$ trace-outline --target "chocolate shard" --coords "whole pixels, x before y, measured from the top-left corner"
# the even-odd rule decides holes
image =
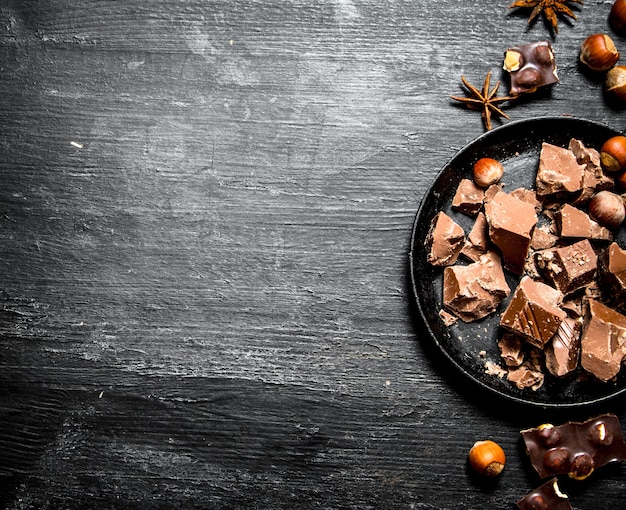
[[[488,225],[484,213],[480,212],[477,215],[471,230],[467,237],[461,252],[462,255],[473,261],[478,261],[480,257],[488,251],[489,246]]]
[[[539,88],[559,82],[553,48],[549,42],[544,40],[513,47],[507,49],[504,56],[503,69],[509,73],[510,81],[510,87],[509,91],[511,95],[517,95],[523,93],[533,93]]]
[[[564,294],[569,294],[590,284],[595,279],[597,271],[597,256],[590,242],[585,239],[568,246],[545,250],[535,253],[536,262],[537,266],[544,276],[560,291]]]
[[[527,276],[523,276],[520,281],[507,307],[501,316],[500,325],[505,329],[521,336],[534,345],[542,349],[557,331],[566,314],[560,307],[563,297],[561,292],[540,281],[535,281]]]
[[[507,367],[520,367],[524,361],[523,339],[516,335],[506,331],[498,342],[498,346],[500,350],[500,355]]]
[[[573,372],[578,366],[580,355],[582,321],[566,317],[561,323],[556,333],[545,347],[545,359],[546,367],[550,373],[556,377],[563,377]]]
[[[539,389],[543,385],[545,378],[544,374],[530,365],[524,364],[519,367],[511,368],[510,367],[507,375],[507,379],[514,384],[515,384],[518,389],[530,388],[535,391]]]
[[[484,194],[484,190],[469,179],[462,179],[458,186],[451,205],[452,209],[461,212],[470,216],[475,216],[483,206]]]
[[[522,430],[521,434],[532,466],[541,478],[551,477],[566,474],[572,478],[579,480],[586,478],[595,470],[613,462],[618,462],[626,460],[626,446],[619,421],[615,415],[607,413],[592,418],[583,422],[567,422],[560,425],[544,424],[538,427]]]
[[[604,190],[609,190],[614,188],[614,178],[604,172],[601,166],[600,154],[596,149],[588,148],[579,140],[572,138],[568,147],[576,157],[577,163],[584,165],[584,169],[580,194],[576,197],[572,204],[577,205],[582,205],[587,203],[595,193]]]
[[[557,212],[555,217],[561,238],[571,238],[613,241],[613,235],[610,230],[600,225],[589,217],[585,212],[569,204],[564,204]]]
[[[609,305],[623,311],[626,307],[626,250],[621,249],[617,243],[613,242],[606,250],[602,252],[599,258],[599,269],[601,276],[601,285],[603,289],[603,296]]]
[[[548,225],[542,225],[536,227],[533,231],[531,242],[531,248],[536,251],[552,248],[558,243],[559,237],[553,233]]]
[[[434,266],[446,266],[454,264],[456,262],[463,247],[465,236],[464,230],[449,216],[441,210],[432,220],[429,231],[426,237],[425,243],[427,251],[427,261]]]
[[[504,267],[514,273],[520,275],[523,271],[526,258],[530,245],[532,232],[538,220],[535,208],[532,204],[515,196],[499,190],[485,205],[485,214],[489,227],[489,235],[491,240],[499,249],[502,255]]]
[[[611,380],[619,373],[623,359],[626,354],[626,316],[623,315],[594,299],[589,299],[587,311],[585,315],[581,340],[581,365],[585,370],[604,382]]]
[[[561,491],[558,485],[558,479],[555,477],[542,485],[519,500],[516,504],[519,510],[573,510],[568,497]]]
[[[536,187],[537,195],[541,197],[558,193],[562,193],[569,194],[581,191],[583,184],[583,177],[585,170],[585,166],[578,163],[577,159],[573,152],[568,149],[545,142],[542,145],[536,179]]]
[[[444,268],[443,281],[443,303],[445,308],[466,322],[471,322],[481,319],[494,312],[505,297],[511,293],[505,278],[500,258],[496,253],[490,252],[481,256],[477,262],[465,266],[459,265]]]

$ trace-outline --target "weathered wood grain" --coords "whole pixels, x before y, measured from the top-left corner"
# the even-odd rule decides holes
[[[506,2],[336,0],[327,2],[54,0],[47,2],[0,1],[0,505],[6,509],[55,508],[507,508],[537,484],[520,449],[517,431],[549,416],[509,410],[475,395],[429,348],[414,314],[406,278],[409,237],[416,210],[434,175],[462,146],[484,132],[478,115],[450,102],[463,74],[478,84],[489,69],[498,75],[503,51],[510,45],[551,36],[542,22],[526,26],[526,13],[508,12]],[[549,93],[507,108],[513,120],[542,115],[579,115],[624,129],[624,111],[604,99],[600,81],[577,68],[577,47],[587,34],[607,30],[608,1],[594,1],[580,6],[576,22],[564,22],[554,39],[562,82]],[[479,436],[499,440],[510,455],[504,477],[488,486],[467,473],[465,451]],[[624,499],[623,471],[615,466],[581,488],[565,482],[577,509],[615,506]]]

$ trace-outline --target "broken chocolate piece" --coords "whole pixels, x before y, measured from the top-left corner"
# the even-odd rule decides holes
[[[604,190],[614,189],[614,179],[612,176],[605,174],[601,166],[600,153],[596,150],[591,148],[587,148],[581,141],[574,138],[570,140],[569,148],[576,157],[577,162],[584,166],[584,170],[582,179],[581,192],[571,204],[582,205],[587,203],[595,193]]]
[[[601,279],[604,290],[603,294],[607,303],[621,311],[626,307],[626,250],[622,250],[617,243],[613,242],[601,255],[599,259],[599,268],[601,275]]]
[[[469,179],[462,179],[453,198],[451,206],[453,210],[459,211],[465,214],[472,216],[476,215],[481,208],[482,208],[484,196],[484,190]]]
[[[524,362],[523,342],[520,337],[509,332],[505,332],[502,336],[498,343],[498,346],[500,350],[500,355],[507,367],[518,367]]]
[[[538,196],[545,196],[563,192],[568,193],[573,193],[581,190],[585,166],[578,163],[577,159],[574,153],[568,149],[545,142],[542,145],[536,179],[536,190]]]
[[[595,279],[597,268],[597,256],[590,242],[586,239],[561,248],[543,250],[535,254],[537,266],[546,278],[560,291],[564,294],[568,294],[588,285]]]
[[[553,49],[548,41],[538,41],[527,44],[508,48],[505,53],[503,67],[510,75],[510,94],[515,95],[534,92],[539,88],[559,82]]]
[[[567,495],[561,492],[558,486],[557,478],[553,478],[522,498],[516,503],[519,510],[573,510]]]
[[[500,325],[507,330],[522,336],[530,343],[541,348],[552,338],[567,315],[559,306],[562,301],[563,296],[561,292],[542,282],[533,280],[527,276],[523,276],[520,281],[508,306],[501,316]]]
[[[626,317],[594,299],[589,299],[587,311],[585,316],[581,341],[581,364],[584,369],[602,381],[609,381],[619,373],[623,359],[626,354]]]
[[[443,276],[443,304],[450,311],[466,322],[472,322],[483,318],[496,310],[501,301],[510,294],[510,289],[506,281],[499,256],[494,251],[481,256],[477,262],[464,266],[458,265],[445,268]]]
[[[611,241],[613,238],[611,231],[594,221],[583,211],[569,204],[564,204],[559,210],[556,215],[556,220],[561,237],[566,238],[585,238],[589,239]]]
[[[481,212],[479,212],[470,232],[460,253],[472,261],[477,261],[480,257],[488,251],[489,244],[488,227],[485,215]]]
[[[485,214],[489,227],[489,235],[491,240],[501,251],[504,267],[516,274],[522,274],[526,257],[529,249],[532,232],[538,220],[534,205],[502,191],[498,191],[485,205]]]
[[[464,243],[465,234],[462,228],[444,212],[440,211],[433,219],[428,233],[425,242],[427,250],[427,261],[434,266],[445,266],[454,264],[457,260]]]
[[[553,247],[558,243],[559,237],[554,234],[550,231],[550,227],[546,225],[538,226],[533,230],[531,241],[531,248],[534,250],[543,250],[548,249]]]
[[[550,424],[545,424],[538,427],[521,431],[528,456],[535,471],[543,478],[564,474],[578,480],[583,479],[590,475],[593,471],[610,463],[626,460],[626,447],[618,418],[612,414],[604,414],[582,422],[568,422],[557,426]]]
[[[579,362],[582,324],[581,320],[578,320],[566,317],[561,323],[556,333],[545,347],[545,357],[546,367],[551,374],[557,377],[563,377],[572,372],[577,368]]]
[[[515,368],[510,368],[506,379],[515,384],[518,389],[530,388],[535,391],[539,389],[543,385],[545,377],[543,373],[525,364]]]

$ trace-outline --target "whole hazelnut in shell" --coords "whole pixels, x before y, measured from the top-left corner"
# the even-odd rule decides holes
[[[609,21],[612,27],[618,32],[622,33],[626,33],[626,0],[615,0],[611,8],[609,16]]]
[[[600,152],[601,164],[605,171],[610,172],[618,172],[626,170],[626,136],[617,135],[605,141],[601,148]]]
[[[604,83],[606,91],[621,101],[626,101],[626,66],[622,65],[617,65],[610,69],[606,74]]]
[[[469,461],[470,465],[474,471],[483,476],[492,477],[498,476],[504,468],[506,461],[506,457],[504,452],[500,445],[493,441],[489,440],[482,440],[476,442],[469,451]]]
[[[608,190],[604,190],[599,192],[592,197],[589,203],[589,216],[598,223],[606,228],[613,229],[617,228],[623,223],[626,216],[626,211],[622,197]]]
[[[503,165],[498,161],[492,158],[484,157],[476,161],[473,166],[473,179],[476,185],[486,188],[500,181],[504,171]]]
[[[589,36],[585,39],[581,45],[579,58],[581,62],[593,71],[605,71],[613,67],[619,61],[620,54],[613,41],[608,35],[601,33],[597,33]]]

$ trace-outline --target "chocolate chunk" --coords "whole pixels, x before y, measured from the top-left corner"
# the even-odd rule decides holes
[[[532,43],[508,48],[505,53],[503,67],[510,75],[510,95],[516,95],[522,93],[533,93],[539,88],[559,82],[553,49],[548,41],[538,41]]]
[[[485,215],[480,211],[477,216],[470,232],[460,253],[472,261],[477,261],[480,257],[488,251],[489,245],[488,227]]]
[[[478,186],[470,179],[462,179],[453,198],[451,206],[454,210],[458,211],[474,217],[482,207],[484,196],[484,190]]]
[[[522,274],[531,239],[532,232],[538,220],[534,205],[502,191],[498,191],[485,205],[485,214],[489,227],[489,235],[491,240],[501,251],[504,267],[516,274]]]
[[[522,336],[530,343],[541,348],[552,338],[567,315],[559,306],[563,297],[561,292],[540,281],[535,281],[527,276],[523,276],[520,281],[508,306],[501,316],[500,325],[507,330]]]
[[[606,300],[610,305],[622,310],[626,307],[626,250],[622,250],[617,243],[613,242],[599,257],[599,267],[604,294]]]
[[[559,237],[551,232],[549,227],[546,224],[541,226],[537,226],[533,231],[531,242],[531,248],[534,250],[541,250],[548,249],[553,247],[558,243]]]
[[[510,368],[507,377],[509,381],[516,385],[518,389],[530,388],[536,391],[543,385],[545,377],[542,372],[525,364],[515,368]]]
[[[545,250],[535,253],[537,266],[547,279],[552,282],[555,287],[564,294],[568,294],[588,285],[595,279],[597,268],[597,256],[590,242],[585,239],[571,245],[559,248]]]
[[[556,333],[545,347],[545,359],[546,367],[551,374],[557,377],[563,377],[574,371],[578,365],[580,352],[582,321],[566,317],[561,323]]]
[[[558,193],[571,193],[578,192],[582,189],[583,177],[585,170],[585,166],[578,163],[577,159],[574,153],[568,149],[564,148],[544,142],[542,146],[536,178],[536,191],[538,196],[552,195]]]
[[[509,332],[506,332],[497,343],[500,350],[500,355],[507,367],[518,367],[522,364],[524,360],[523,341],[520,337]]]
[[[445,268],[443,276],[443,304],[450,311],[466,322],[472,322],[480,319],[495,311],[502,300],[510,294],[510,289],[506,281],[499,256],[494,251],[481,256],[477,262],[464,266],[458,265]]]
[[[427,261],[434,266],[445,266],[454,264],[458,258],[464,243],[465,238],[465,234],[462,228],[444,212],[440,211],[433,219],[428,233],[425,242],[427,250]]]
[[[522,498],[516,503],[519,510],[572,510],[568,497],[559,490],[557,478],[553,478]]]
[[[581,189],[580,193],[571,204],[578,205],[586,204],[594,194],[600,191],[613,189],[614,185],[614,179],[612,176],[605,174],[601,166],[600,154],[596,149],[588,148],[579,140],[575,139],[570,139],[569,148],[575,156],[578,163],[584,166],[584,170],[581,185]]]
[[[610,463],[626,460],[626,447],[618,418],[612,414],[604,414],[582,422],[568,422],[557,426],[550,424],[545,424],[538,427],[520,431],[532,465],[541,478],[565,474],[577,480],[583,479],[590,475],[593,471]]]
[[[626,354],[626,317],[596,300],[589,298],[587,312],[585,316],[581,341],[581,364],[583,368],[602,381],[609,381],[619,373],[623,359]]]
[[[555,216],[561,238],[583,238],[599,240],[612,241],[613,236],[610,230],[600,225],[589,217],[585,212],[569,204],[564,204],[559,210]]]

